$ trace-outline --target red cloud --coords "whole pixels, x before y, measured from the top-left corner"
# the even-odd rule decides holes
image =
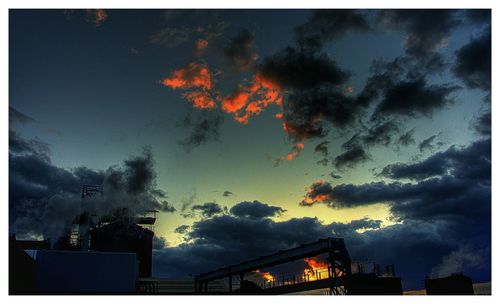
[[[264,108],[271,104],[281,105],[282,102],[281,89],[278,85],[258,74],[254,76],[252,83],[246,86],[242,86],[231,95],[223,99],[222,104],[222,110],[233,115],[233,118],[237,121],[243,124],[247,124],[250,117],[258,115],[264,111]]]
[[[193,103],[193,107],[197,108],[206,109],[210,109],[215,108],[216,104],[215,100],[212,98],[210,93],[206,91],[195,91],[193,92],[187,92],[183,94],[185,98]]]
[[[172,72],[170,77],[162,80],[162,84],[173,89],[181,89],[200,88],[206,90],[212,90],[212,78],[208,67],[206,64],[193,62],[186,66],[175,70]]]
[[[304,148],[304,144],[302,143],[298,143],[294,145],[291,152],[285,155],[280,157],[277,159],[275,164],[278,165],[283,162],[287,161],[291,161],[297,157],[301,153]]]
[[[205,63],[199,63],[193,62],[184,67],[174,70],[169,77],[162,80],[163,85],[175,90],[177,89],[188,90],[181,95],[192,103],[193,107],[204,109],[211,109],[216,107],[216,102],[213,96],[212,88],[213,88],[212,76],[208,67]]]

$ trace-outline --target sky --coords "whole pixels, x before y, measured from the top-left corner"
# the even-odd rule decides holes
[[[160,210],[157,220],[153,272],[157,277],[183,277],[326,237],[344,237],[353,260],[374,261],[383,264],[394,264],[406,290],[421,287],[425,275],[441,276],[462,270],[476,281],[491,280],[491,23],[490,10],[117,10],[9,10],[9,232],[26,237],[55,237],[82,208],[78,200],[82,183],[103,184],[105,196],[98,207],[103,212],[119,205],[126,205],[139,214],[151,208]]]

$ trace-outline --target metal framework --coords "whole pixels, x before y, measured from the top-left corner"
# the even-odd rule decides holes
[[[298,247],[286,250],[280,250],[279,252],[237,264],[211,271],[195,276],[195,293],[204,293],[208,292],[208,283],[215,280],[228,278],[229,292],[233,292],[233,284],[232,280],[235,275],[242,283],[245,274],[259,269],[271,267],[282,264],[309,257],[313,257],[321,254],[328,253],[327,261],[328,265],[328,278],[323,279],[328,285],[332,294],[346,294],[345,279],[351,275],[351,260],[342,238],[328,238],[324,239],[320,239],[314,243],[304,244]],[[263,290],[263,293],[272,293],[271,288]]]

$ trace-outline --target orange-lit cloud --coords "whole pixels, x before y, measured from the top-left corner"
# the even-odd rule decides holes
[[[249,99],[252,95],[253,94],[248,92],[242,91],[236,91],[231,95],[224,98],[222,102],[222,110],[228,113],[235,113],[241,110],[247,103]]]
[[[200,88],[206,90],[212,90],[212,78],[208,66],[204,63],[199,63],[193,62],[186,66],[175,70],[171,73],[170,77],[162,80],[162,84],[173,89],[181,89]]]
[[[283,156],[279,157],[276,161],[275,165],[278,165],[286,161],[291,161],[297,157],[301,152],[304,148],[304,144],[302,143],[298,143],[294,145],[291,152]]]
[[[216,104],[215,100],[212,98],[210,93],[206,91],[195,91],[193,92],[187,92],[183,94],[185,98],[193,103],[193,107],[197,108],[206,109],[210,109],[215,108]]]
[[[256,116],[262,113],[269,104],[281,105],[282,102],[281,89],[277,84],[257,74],[249,85],[241,86],[232,94],[223,99],[222,104],[222,110],[233,115],[233,118],[237,121],[243,124],[247,124],[251,116]]]
[[[332,201],[332,198],[330,189],[331,186],[323,180],[318,180],[312,184],[309,188],[306,188],[307,192],[302,201],[299,205],[306,206],[310,206],[317,203],[321,203],[328,202]]]
[[[222,98],[213,86],[213,78],[217,75],[210,72],[207,64],[194,62],[186,66],[172,71],[169,77],[161,80],[163,85],[174,90],[185,90],[183,97],[190,101],[195,108],[210,109],[217,108],[219,101],[221,110],[231,115],[235,121],[247,125],[250,118],[261,114],[265,108],[272,104],[282,106],[282,90],[278,85],[258,74],[254,76],[251,82],[245,85],[241,85],[238,89],[231,94]],[[292,159],[300,153],[301,148],[297,148],[288,159]]]
[[[174,90],[180,89],[186,91],[181,94],[184,98],[191,102],[194,108],[207,109],[214,109],[217,105],[216,100],[217,92],[213,90],[213,84],[212,75],[207,64],[203,63],[193,62],[184,67],[174,70],[169,77],[162,80],[161,83],[166,86]]]
[[[101,9],[88,9],[87,12],[87,20],[91,23],[92,23],[97,27],[101,25],[107,20],[108,16],[105,10]]]

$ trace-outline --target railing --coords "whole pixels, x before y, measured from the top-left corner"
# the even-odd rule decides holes
[[[328,269],[323,269],[319,270],[315,270],[307,271],[299,273],[291,273],[276,275],[273,280],[259,282],[256,284],[263,289],[278,287],[287,285],[291,285],[304,283],[326,279],[330,278],[329,274]]]

